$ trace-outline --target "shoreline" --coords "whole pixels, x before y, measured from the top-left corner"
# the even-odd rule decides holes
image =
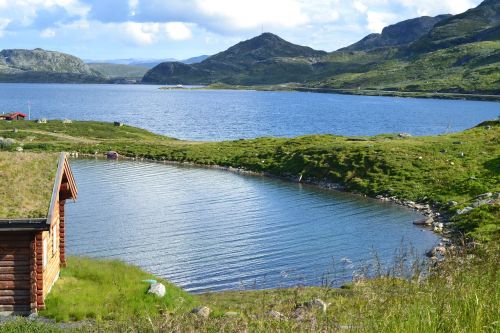
[[[463,100],[496,102],[500,102],[500,95],[488,94],[447,93],[439,92],[409,91],[380,90],[368,89],[340,89],[321,87],[320,88],[288,85],[283,84],[269,85],[258,85],[252,86],[216,84],[196,88],[169,86],[164,86],[157,89],[163,90],[231,90],[236,91],[240,90],[278,92],[302,92],[321,93],[359,96],[386,97],[411,98],[433,99],[456,100]]]

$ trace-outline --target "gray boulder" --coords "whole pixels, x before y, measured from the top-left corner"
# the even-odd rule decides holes
[[[149,289],[148,292],[149,294],[153,294],[159,297],[164,297],[166,293],[166,286],[161,283],[154,283],[152,284],[151,284]]]

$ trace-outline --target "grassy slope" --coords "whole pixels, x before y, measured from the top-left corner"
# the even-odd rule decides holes
[[[422,281],[415,275],[410,279],[397,278],[397,270],[392,271],[396,277],[386,278],[384,270],[375,280],[361,280],[343,289],[335,289],[327,287],[280,289],[273,290],[224,292],[192,296],[194,303],[183,302],[164,301],[145,294],[146,289],[140,281],[148,276],[136,269],[119,263],[82,260],[71,260],[61,279],[47,299],[48,309],[41,314],[61,319],[70,318],[88,318],[96,321],[77,326],[77,332],[313,332],[450,332],[498,332],[499,326],[497,309],[500,305],[500,292],[498,284],[498,250],[490,249],[464,261],[465,254],[453,255],[428,278]],[[2,332],[63,332],[58,325],[48,325],[20,320],[0,327]],[[331,304],[325,314],[315,310],[299,320],[294,318],[294,309],[302,303],[315,298],[320,298]],[[197,318],[185,310],[193,303],[207,305],[213,310],[208,320]],[[279,311],[288,318],[282,319],[272,319],[267,313],[271,310]],[[169,286],[169,292],[187,300],[190,296]],[[224,316],[227,311],[236,312],[234,316]],[[114,320],[99,320],[110,317]]]
[[[10,149],[22,144],[25,150],[36,151],[77,151],[84,153],[104,152],[108,150],[116,150],[122,155],[142,157],[153,159],[232,167],[284,177],[297,178],[301,176],[304,180],[323,181],[340,184],[350,190],[371,195],[384,194],[406,199],[442,203],[452,200],[464,203],[480,193],[500,191],[498,163],[500,154],[500,122],[494,121],[463,132],[437,136],[401,138],[391,134],[368,137],[345,137],[329,135],[314,135],[295,138],[265,138],[219,142],[190,142],[171,139],[129,126],[115,127],[111,124],[94,122],[75,122],[67,125],[59,121],[52,121],[47,124],[37,124],[33,122],[20,121],[9,123],[0,121],[0,135],[18,140]],[[19,128],[15,133],[11,128]]]
[[[71,257],[68,261],[68,267],[62,270],[60,279],[54,287],[46,301],[46,308],[39,314],[61,321],[89,319],[102,320],[124,320],[136,317],[154,316],[159,315],[160,311],[186,311],[192,308],[195,303],[194,297],[169,283],[144,272],[137,268],[118,261],[99,260]],[[156,279],[166,285],[167,289],[166,296],[162,298],[146,293],[150,284],[142,280]]]
[[[378,63],[363,71],[349,71],[338,74],[312,85],[316,87],[340,88],[354,88],[382,90],[441,92],[500,94],[500,41],[488,41],[461,45],[454,47],[420,55],[409,59],[391,59],[387,60],[377,59]],[[353,59],[354,64],[358,61]]]

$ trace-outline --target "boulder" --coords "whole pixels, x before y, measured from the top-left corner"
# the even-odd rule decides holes
[[[286,319],[286,316],[280,312],[275,310],[271,310],[267,312],[266,315],[272,318],[282,320]]]
[[[473,209],[473,208],[469,206],[462,209],[458,209],[457,211],[457,214],[461,215],[469,212]]]
[[[431,217],[427,217],[429,218],[425,218],[418,220],[417,220],[412,223],[416,225],[420,225],[431,226],[434,221],[435,220]]]
[[[208,318],[210,314],[210,308],[209,308],[206,306],[200,306],[191,310],[191,313],[197,316],[204,318]]]
[[[322,300],[318,298],[317,298],[310,301],[304,303],[304,306],[308,309],[312,310],[315,309],[319,309],[324,313],[326,313],[327,309],[327,308],[330,304],[331,303],[327,303]]]
[[[239,314],[237,312],[231,311],[227,311],[229,312],[225,312],[224,315],[226,317],[237,317]]]
[[[166,286],[161,283],[153,283],[152,285],[151,283],[149,290],[148,288],[148,293],[151,294],[153,294],[159,297],[164,297],[166,293]]]

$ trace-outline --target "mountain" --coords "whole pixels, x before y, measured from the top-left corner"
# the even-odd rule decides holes
[[[203,61],[209,57],[211,56],[207,55],[200,55],[202,56],[193,57],[180,61],[181,62],[185,64],[190,64],[199,63]]]
[[[419,39],[429,32],[435,25],[443,20],[451,17],[453,15],[438,15],[440,16],[433,17],[425,16],[407,20],[388,26],[383,29],[381,34],[374,33],[367,36],[358,42],[339,50],[340,51],[370,51],[382,47],[391,47],[407,45]]]
[[[174,58],[158,59],[137,59],[133,58],[123,59],[98,60],[84,60],[88,64],[107,64],[128,65],[136,67],[142,67],[150,69],[156,66],[161,63],[166,62],[179,62],[189,64],[199,63],[209,57],[208,55],[202,55],[200,56],[194,57],[183,60],[178,60]]]
[[[239,43],[222,52],[209,57],[200,63],[190,65],[177,62],[169,62],[160,64],[147,72],[143,79],[143,83],[178,84],[205,84],[217,82],[236,84],[250,84],[265,83],[269,84],[296,81],[303,81],[304,77],[313,72],[312,65],[317,59],[327,55],[325,51],[318,51],[311,48],[290,43],[272,33],[265,33],[258,36]]]
[[[39,48],[34,50],[14,49],[7,49],[0,51],[0,82],[83,82],[101,82],[105,80],[103,76],[92,69],[80,59],[74,56],[68,54],[52,51],[47,51]]]
[[[122,64],[106,63],[88,63],[87,65],[93,70],[101,74],[106,78],[115,80],[118,79],[122,79],[141,80],[144,75],[148,70],[148,68],[140,66],[135,66]]]
[[[485,0],[480,5],[461,14],[450,17],[438,23],[424,36],[413,44],[408,50],[411,54],[426,52],[473,42],[500,40],[500,0]]]

